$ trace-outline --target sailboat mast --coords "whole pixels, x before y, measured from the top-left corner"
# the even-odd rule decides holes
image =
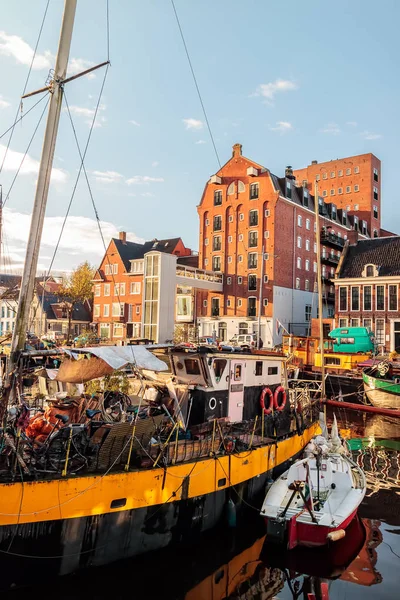
[[[325,375],[324,352],[323,314],[322,281],[321,254],[319,207],[318,181],[315,181],[315,191],[314,195],[315,213],[316,235],[317,265],[317,281],[318,303],[318,310],[320,341],[321,371],[321,381],[322,385],[321,390],[321,396],[322,400],[325,399]]]
[[[46,127],[38,176],[35,198],[27,247],[24,269],[22,277],[15,326],[12,340],[9,373],[13,371],[18,352],[24,349],[28,325],[30,308],[33,298],[35,279],[47,201],[57,135],[63,95],[63,81],[66,75],[76,8],[77,0],[65,0],[63,17],[53,80],[50,87],[50,100]]]

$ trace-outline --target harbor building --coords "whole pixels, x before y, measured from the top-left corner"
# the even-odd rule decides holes
[[[335,325],[340,328],[362,326],[369,327],[375,334],[377,344],[387,352],[395,350],[400,353],[400,321],[399,298],[400,272],[400,236],[396,236],[359,240],[356,232],[351,232],[344,248],[341,260],[338,266],[334,282],[336,298]]]

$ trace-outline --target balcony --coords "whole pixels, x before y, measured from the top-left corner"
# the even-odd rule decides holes
[[[177,285],[189,285],[195,288],[204,289],[222,292],[223,280],[223,274],[219,272],[208,271],[192,267],[177,265],[176,269]]]
[[[329,293],[323,293],[323,300],[328,303],[333,304],[335,301],[335,293],[331,292],[327,292]]]
[[[321,261],[323,264],[332,265],[337,265],[340,259],[338,256],[331,254],[327,254],[324,256],[323,254],[321,257]]]
[[[211,317],[213,318],[217,318],[221,315],[218,314],[220,313],[219,306],[212,306],[211,311]]]
[[[321,243],[330,247],[342,249],[344,247],[345,241],[344,239],[336,235],[325,230],[322,230],[320,239]]]

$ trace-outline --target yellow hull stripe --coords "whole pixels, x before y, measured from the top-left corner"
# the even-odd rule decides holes
[[[182,498],[194,498],[237,485],[278,466],[301,451],[311,438],[320,432],[317,423],[304,431],[302,436],[295,435],[274,445],[263,447],[233,455],[229,455],[171,466],[166,469],[159,468],[103,475],[71,477],[49,481],[0,484],[0,526],[22,523],[36,523],[44,521],[76,518],[153,506],[176,501]],[[111,508],[111,501],[125,499],[125,503],[117,508]]]

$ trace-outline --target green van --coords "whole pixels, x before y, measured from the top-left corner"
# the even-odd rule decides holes
[[[374,334],[368,327],[347,327],[343,328],[337,328],[331,331],[328,336],[333,339],[333,352],[358,353],[365,353],[369,352],[373,353],[376,349]]]

